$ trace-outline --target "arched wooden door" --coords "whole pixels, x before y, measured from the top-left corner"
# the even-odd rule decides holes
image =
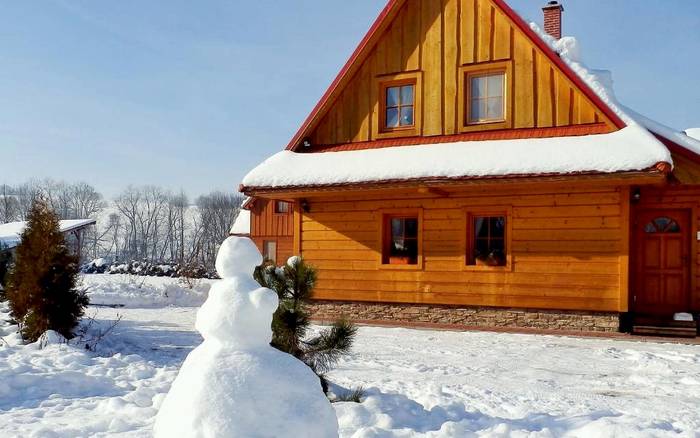
[[[690,214],[688,210],[644,210],[637,215],[635,239],[636,259],[633,304],[634,311],[639,314],[658,315],[671,315],[676,312],[685,312],[689,310],[690,302]]]

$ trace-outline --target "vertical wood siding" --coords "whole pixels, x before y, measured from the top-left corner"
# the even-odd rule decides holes
[[[427,136],[456,134],[460,132],[462,122],[457,120],[458,108],[463,99],[458,94],[462,78],[459,72],[461,67],[494,61],[512,60],[513,68],[508,97],[513,109],[513,128],[540,128],[590,124],[606,121],[605,117],[490,0],[408,0],[375,46],[362,66],[345,87],[310,136],[314,144],[325,145],[375,140],[377,130],[371,126],[379,109],[375,78],[398,73],[420,71],[422,76],[422,130],[419,135]]]
[[[274,209],[274,201],[262,199],[256,199],[255,203],[251,211],[251,238],[255,243],[260,251],[263,252],[263,245],[265,240],[275,240],[277,243],[277,260],[280,264],[285,262],[290,256],[294,255],[294,210],[297,206],[293,204],[289,214],[275,214]]]

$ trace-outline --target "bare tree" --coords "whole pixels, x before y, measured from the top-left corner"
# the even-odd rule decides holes
[[[15,189],[3,183],[0,187],[0,223],[12,222],[19,219],[19,203]]]
[[[137,228],[138,230],[137,222],[142,194],[140,190],[132,186],[130,186],[115,199],[115,206],[125,220],[126,234],[123,239],[122,247],[120,252],[128,258],[138,258],[138,245],[137,241],[138,235]]]
[[[67,196],[70,209],[74,218],[90,218],[102,211],[105,207],[105,203],[101,194],[92,186],[84,182],[72,184],[67,187]]]
[[[42,191],[40,183],[36,180],[32,180],[17,187],[16,193],[18,204],[17,220],[26,220],[31,207],[36,198],[41,195]]]
[[[152,262],[172,262],[184,264],[202,264],[209,268],[213,267],[219,246],[226,237],[239,211],[243,198],[238,194],[215,192],[197,198],[195,205],[191,205],[184,191],[174,194],[158,186],[128,187],[114,199],[110,206],[115,210],[110,214],[101,214],[107,206],[101,194],[92,186],[84,182],[68,183],[47,179],[42,181],[33,180],[16,187],[0,184],[0,222],[24,219],[33,199],[41,193],[61,219],[98,218],[98,226],[85,232],[81,253],[93,258],[107,258],[113,260],[140,260]]]
[[[233,224],[240,210],[243,198],[240,194],[234,194],[219,192],[214,192],[208,195],[200,196],[197,200],[197,205],[202,233],[200,238],[197,252],[202,263],[206,265],[212,264],[215,259],[219,246],[228,235]]]
[[[162,250],[161,259],[165,259],[166,253],[171,261],[183,262],[185,259],[185,244],[186,222],[185,218],[189,204],[186,196],[182,190],[180,193],[169,197],[166,207],[166,240]]]

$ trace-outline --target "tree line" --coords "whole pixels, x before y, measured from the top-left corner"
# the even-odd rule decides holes
[[[239,194],[216,191],[197,197],[192,203],[184,192],[174,193],[159,186],[129,186],[112,199],[107,199],[92,186],[83,182],[72,183],[50,180],[32,180],[19,185],[0,184],[0,223],[26,220],[33,201],[41,196],[61,220],[95,218],[98,226],[88,228],[83,237],[81,252],[84,260],[89,259],[105,258],[113,262],[138,260],[155,263],[162,262],[204,265],[209,268],[213,267],[219,245],[226,238],[233,223],[239,212],[243,197]]]

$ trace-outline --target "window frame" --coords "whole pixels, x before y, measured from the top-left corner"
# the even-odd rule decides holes
[[[460,75],[458,95],[458,119],[461,132],[483,131],[485,130],[508,129],[513,127],[513,89],[514,85],[513,66],[513,61],[498,61],[465,66],[460,67]],[[471,100],[471,79],[475,77],[482,77],[495,74],[504,74],[503,104],[503,120],[491,120],[475,122],[470,122]]]
[[[512,207],[495,207],[485,209],[475,208],[469,208],[464,210],[462,232],[462,246],[463,250],[462,261],[462,270],[471,271],[506,272],[511,272],[513,268],[512,241]],[[504,240],[506,261],[505,265],[497,266],[490,266],[470,264],[475,245],[476,239],[474,235],[474,218],[479,217],[498,217],[500,216],[504,217],[506,222]]]
[[[411,209],[379,209],[379,220],[380,222],[378,240],[378,255],[377,264],[379,269],[394,270],[423,270],[423,241],[424,237],[423,220],[423,208],[413,208]],[[389,234],[391,230],[390,221],[396,218],[416,218],[418,222],[417,229],[417,264],[396,264],[384,263],[386,251],[388,250],[388,245],[391,235]]]
[[[406,79],[389,82],[385,82],[381,84],[382,109],[380,116],[380,125],[382,132],[390,132],[402,130],[411,130],[415,129],[415,94],[416,86],[415,79]],[[389,108],[387,101],[388,90],[396,87],[399,91],[399,102],[398,106],[390,108],[397,108],[399,112],[398,125],[396,126],[387,126],[387,122],[386,115]],[[412,123],[409,125],[401,125],[401,109],[406,108],[407,107],[411,107],[413,112]],[[412,88],[413,98],[411,104],[404,104],[401,102],[402,98],[402,89],[410,86]]]
[[[276,266],[277,264],[278,252],[278,243],[277,239],[265,239],[262,243],[262,253],[263,259],[268,259],[272,261]],[[267,245],[270,244],[274,244],[274,251],[275,249],[274,259],[267,257]]]
[[[274,200],[273,203],[273,213],[276,215],[281,215],[285,216],[291,214],[293,211],[293,203],[292,203],[288,201],[278,200]],[[287,211],[283,212],[279,211],[278,207],[279,203],[283,203],[287,205]]]
[[[373,137],[379,139],[416,136],[422,132],[422,77],[420,72],[410,72],[406,73],[378,76],[375,80],[375,89],[377,93],[372,120]],[[403,87],[401,86],[413,85],[413,125],[408,126],[386,127],[386,89],[393,87]]]

